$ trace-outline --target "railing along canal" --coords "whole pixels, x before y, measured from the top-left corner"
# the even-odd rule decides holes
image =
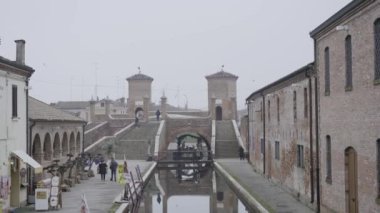
[[[179,169],[177,168],[186,169],[195,169],[200,167],[204,167],[206,165],[211,165],[213,161],[212,156],[212,154],[210,150],[199,150],[195,149],[193,150],[171,150],[160,152],[158,152],[158,157],[157,161],[158,165],[158,169]]]

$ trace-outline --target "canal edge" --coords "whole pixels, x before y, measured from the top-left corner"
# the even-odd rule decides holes
[[[157,162],[152,162],[152,164],[146,169],[141,173],[143,173],[142,177],[143,181],[143,188],[145,188],[147,182],[146,182],[153,174],[156,168],[157,164]],[[115,210],[117,211],[112,211],[112,206],[111,209],[110,208],[109,212],[121,213],[125,212],[125,211],[128,206],[124,203],[125,204],[118,203],[119,207]],[[122,190],[122,192],[114,198],[113,204],[115,204],[117,203],[116,200],[120,200],[120,197],[123,196],[124,190]]]
[[[261,212],[269,213],[270,212],[275,212],[269,205],[260,199],[259,198],[255,198],[254,193],[247,190],[247,187],[244,186],[238,178],[233,176],[232,174],[227,171],[229,169],[224,168],[221,164],[215,161],[214,162],[214,167],[216,172],[223,177],[226,182],[238,196],[242,201],[244,203],[248,205],[249,206],[248,208],[254,207]]]

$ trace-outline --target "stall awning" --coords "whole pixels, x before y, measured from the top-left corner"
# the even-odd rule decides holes
[[[19,158],[24,162],[34,168],[35,173],[41,173],[43,169],[43,167],[36,161],[25,152],[21,150],[15,150],[17,151],[12,151],[12,155],[13,154]]]

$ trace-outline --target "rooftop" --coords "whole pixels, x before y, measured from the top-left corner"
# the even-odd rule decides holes
[[[43,102],[32,97],[29,97],[29,106],[28,110],[29,114],[29,118],[30,120],[51,121],[65,121],[78,122],[82,122],[84,123],[85,121],[78,117],[72,115],[61,110],[55,108]]]
[[[206,76],[206,79],[224,78],[238,79],[237,78],[239,77],[235,75],[228,72],[226,72],[223,70],[223,66],[222,65],[222,70],[216,73]]]
[[[0,57],[0,64],[3,64],[11,67],[16,68],[20,70],[26,71],[25,75],[29,77],[32,75],[35,70],[32,68],[26,65],[21,64],[16,62],[17,61],[12,61],[1,56]]]
[[[130,81],[131,80],[148,80],[153,81],[153,78],[149,76],[145,75],[140,72],[139,73],[127,78],[126,80]]]

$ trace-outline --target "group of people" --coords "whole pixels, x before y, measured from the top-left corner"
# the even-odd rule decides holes
[[[109,168],[111,172],[111,176],[110,181],[116,181],[116,173],[118,166],[118,165],[117,161],[113,158],[112,157],[110,164],[109,163]],[[107,163],[103,160],[102,159],[98,165],[98,172],[101,176],[101,180],[104,181],[105,181],[105,177],[107,173],[107,167],[108,167]],[[123,170],[124,173],[128,173],[128,168],[127,163],[128,162],[124,161]]]

